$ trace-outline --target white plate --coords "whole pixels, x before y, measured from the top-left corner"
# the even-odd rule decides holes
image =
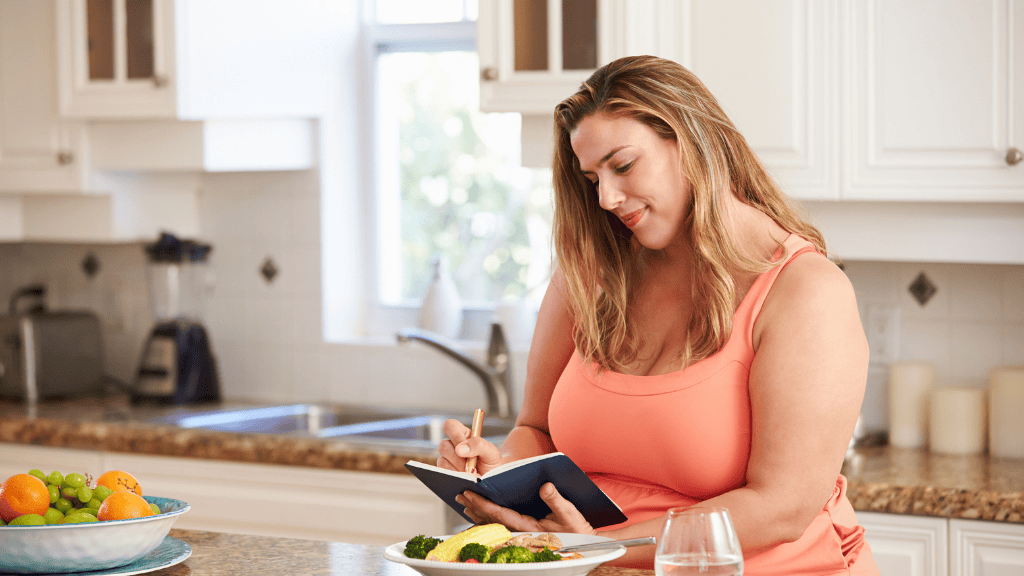
[[[491,576],[501,573],[513,573],[517,576],[577,576],[586,574],[599,565],[624,555],[627,550],[623,547],[607,550],[600,550],[580,553],[585,557],[580,559],[535,563],[515,564],[486,564],[430,561],[409,558],[404,555],[406,540],[387,547],[384,552],[384,557],[388,560],[406,565],[426,576]],[[606,537],[566,533],[556,533],[564,546],[570,546],[612,540]],[[438,538],[446,539],[452,536],[442,536]],[[513,536],[523,533],[513,532]]]

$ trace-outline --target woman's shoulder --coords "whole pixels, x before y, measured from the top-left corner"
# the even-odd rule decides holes
[[[845,324],[849,321],[851,313],[858,316],[856,298],[852,285],[846,275],[835,263],[816,251],[807,251],[796,255],[783,267],[764,301],[755,326],[755,344],[765,330],[778,329],[788,331],[804,326],[833,323],[843,319]]]

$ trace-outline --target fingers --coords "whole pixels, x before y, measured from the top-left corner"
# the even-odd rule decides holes
[[[456,419],[450,419],[444,423],[444,430],[448,438],[440,443],[438,449],[440,455],[437,466],[447,469],[464,471],[466,460],[473,456],[477,457],[477,472],[482,474],[502,463],[500,449],[492,443],[482,438],[470,438],[471,430]]]
[[[464,512],[476,524],[499,523],[505,525],[510,531],[535,531],[540,529],[537,520],[500,506],[473,492],[468,490],[456,497],[456,501],[461,505],[465,506]]]
[[[552,526],[557,531],[588,534],[596,534],[596,532],[574,505],[560,495],[554,485],[549,482],[541,486],[540,497],[552,511],[541,523],[547,529]]]

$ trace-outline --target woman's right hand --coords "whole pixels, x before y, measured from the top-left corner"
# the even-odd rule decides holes
[[[464,472],[466,461],[473,456],[477,456],[477,472],[481,475],[502,464],[501,452],[497,446],[483,438],[470,438],[471,430],[459,421],[451,418],[444,423],[444,431],[448,438],[441,442],[438,449],[440,454],[437,463],[437,467]]]

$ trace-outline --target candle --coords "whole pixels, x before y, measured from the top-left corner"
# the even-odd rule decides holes
[[[924,446],[927,442],[928,422],[928,396],[934,385],[934,371],[930,363],[920,362],[899,362],[891,364],[889,381],[890,393],[889,401],[890,427],[889,435],[890,443],[895,446],[911,448]]]
[[[984,451],[986,435],[986,416],[985,393],[984,389],[960,388],[938,388],[933,391],[930,400],[929,447],[931,451],[949,454],[976,454]]]
[[[1024,366],[995,368],[990,374],[989,389],[989,449],[992,456],[1014,458],[1024,458]]]

